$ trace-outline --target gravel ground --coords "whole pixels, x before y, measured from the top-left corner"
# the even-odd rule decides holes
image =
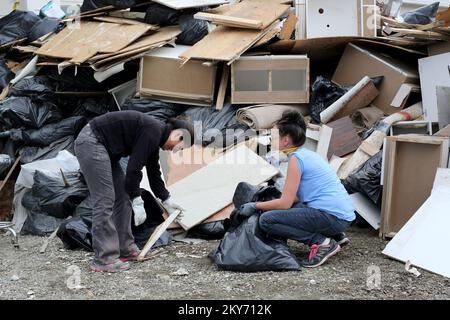
[[[450,299],[450,279],[421,270],[421,274],[418,278],[406,272],[402,263],[391,260],[380,253],[387,243],[379,238],[374,230],[352,227],[348,233],[352,242],[320,268],[314,269],[304,269],[299,272],[281,272],[241,273],[220,271],[207,259],[207,254],[217,245],[217,241],[206,241],[195,245],[176,242],[162,249],[150,260],[142,263],[134,263],[129,271],[117,274],[92,273],[88,267],[92,254],[82,251],[64,251],[62,242],[57,238],[52,241],[44,254],[38,252],[44,238],[29,236],[20,237],[20,250],[14,249],[6,235],[0,233],[0,299]],[[295,242],[290,242],[293,252],[301,259],[307,256],[307,248]]]

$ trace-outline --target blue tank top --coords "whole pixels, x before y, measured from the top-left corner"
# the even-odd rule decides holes
[[[313,208],[318,209],[335,216],[340,219],[352,222],[355,218],[354,208],[350,197],[346,190],[335,173],[331,168],[327,162],[316,153],[307,149],[301,147],[290,155],[290,157],[295,156],[301,171],[301,178],[299,187],[297,191],[297,195],[298,199],[308,206]]]

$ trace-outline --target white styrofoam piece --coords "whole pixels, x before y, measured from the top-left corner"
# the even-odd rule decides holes
[[[209,6],[229,3],[231,1],[227,0],[154,0],[154,2],[156,2],[171,8],[176,9],[196,8],[197,7]]]
[[[358,36],[358,0],[342,0],[338,1],[332,0],[310,0],[306,2],[306,30],[307,38],[314,38],[340,36]]]
[[[369,199],[360,193],[355,193],[350,195],[354,206],[357,213],[365,220],[376,230],[380,229],[381,217],[381,213],[379,208]]]
[[[436,189],[442,186],[450,186],[450,169],[446,168],[437,168],[437,171],[434,182],[432,192]]]
[[[441,186],[433,190],[432,194],[404,226],[388,244],[382,253],[395,259],[403,262],[410,261],[412,265],[444,276],[450,278],[450,257],[444,249],[450,238],[448,227],[450,224],[450,203],[449,199],[450,190],[450,186]]]
[[[437,100],[436,87],[441,86],[450,87],[450,52],[442,54],[436,55],[430,57],[419,59],[419,70],[421,86],[422,99],[424,115],[424,119],[428,121],[439,122],[438,113]]]
[[[278,170],[272,166],[243,144],[229,151],[219,158],[183,179],[171,185],[168,189],[175,201],[185,209],[183,216],[178,223],[186,230],[187,230],[198,224],[231,203],[237,185],[241,182],[247,182],[254,185],[257,185],[266,181],[277,174]]]
[[[176,45],[175,47],[167,46],[166,46],[153,50],[146,55],[148,56],[161,57],[175,59],[179,59],[179,56],[184,52],[190,48],[191,48],[191,46],[181,45]]]

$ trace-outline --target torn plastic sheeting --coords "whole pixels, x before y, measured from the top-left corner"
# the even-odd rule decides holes
[[[7,130],[15,128],[20,128],[24,127],[28,129],[39,129],[44,125],[49,123],[56,122],[62,119],[62,115],[59,109],[53,103],[45,101],[45,102],[32,101],[32,99],[28,97],[10,97],[0,103],[0,124]]]
[[[136,5],[137,4],[143,1],[137,0],[84,0],[81,6],[80,11],[83,12],[94,10],[103,7],[112,5],[113,6],[119,9],[122,9],[129,8]]]
[[[14,74],[13,73],[8,67],[4,58],[0,58],[0,92],[4,87],[8,86],[9,82],[14,78]]]
[[[382,152],[383,151],[379,151],[362,165],[356,172],[347,177],[347,178],[343,183],[347,190],[352,193],[359,192],[367,196],[372,202],[381,207],[382,190],[381,181]]]
[[[437,14],[439,8],[440,2],[434,2],[434,3],[424,6],[412,11],[406,12],[400,15],[399,20],[406,23],[413,24],[419,24],[423,25],[427,24],[432,23]]]
[[[34,183],[32,189],[32,195],[36,200],[41,212],[56,218],[65,218],[72,215],[77,207],[88,195],[88,189],[82,177],[80,172],[64,172],[56,177],[53,175],[47,175],[44,173],[37,170],[34,175]]]
[[[176,43],[184,45],[190,45],[190,46],[195,44],[204,38],[208,33],[208,22],[204,20],[199,20],[194,18],[193,15],[184,15],[179,17],[179,22],[180,28],[183,32],[177,36]]]
[[[74,155],[74,144],[75,136],[67,136],[63,138],[53,142],[49,146],[43,147],[22,147],[19,152],[21,157],[20,161],[22,164],[26,164],[37,161],[51,159],[56,157],[60,151],[67,151]]]
[[[151,3],[147,9],[146,14],[144,19],[146,23],[155,25],[164,26],[177,25],[182,12],[183,11],[173,9],[162,5],[157,3]]]
[[[110,111],[116,110],[115,107],[115,103],[111,95],[103,98],[98,99],[92,98],[88,98],[84,100],[77,98],[73,99],[69,99],[66,101],[60,101],[65,105],[60,105],[61,109],[67,109],[71,107],[75,104],[78,105],[74,111],[72,112],[72,116],[83,116],[87,118],[92,118],[106,113]]]
[[[215,110],[214,108],[196,107],[189,108],[188,110],[181,115],[186,117],[193,122],[194,126],[196,140],[195,144],[200,142],[204,145],[208,145],[213,144],[217,147],[222,147],[231,145],[237,141],[242,141],[249,128],[247,125],[239,123],[235,117],[238,107],[227,104],[220,110]],[[229,128],[231,135],[226,133],[227,129]]]
[[[107,83],[100,83],[95,80],[94,75],[94,70],[90,68],[86,67],[78,67],[75,74],[75,68],[67,68],[63,70],[61,74],[58,72],[58,68],[54,66],[51,66],[44,68],[40,71],[47,76],[53,81],[58,84],[58,91],[63,92],[93,92],[108,91]]]
[[[13,164],[13,160],[9,155],[5,154],[0,154],[0,180],[3,180],[7,173],[9,169],[12,165]]]
[[[28,41],[31,42],[35,41],[44,36],[52,32],[55,32],[58,28],[61,22],[57,19],[51,18],[45,18],[41,20],[37,22],[36,22],[29,32],[28,37]]]
[[[187,106],[185,105],[170,103],[157,100],[133,98],[129,98],[125,100],[125,101],[121,109],[124,110],[133,110],[145,113],[157,119],[162,121],[166,121],[170,118],[176,117],[186,110]]]
[[[0,46],[23,38],[28,38],[29,31],[40,19],[37,15],[32,12],[27,12],[23,11],[15,10],[0,19]]]
[[[52,143],[67,136],[72,135],[76,135],[79,133],[86,123],[86,118],[80,116],[67,118],[59,122],[46,125],[39,129],[35,130],[21,130],[19,129],[11,130],[11,134],[10,138],[15,141],[19,141],[28,146],[34,146],[43,147],[48,146]]]
[[[294,254],[290,252],[286,241],[270,238],[265,235],[259,228],[259,214],[255,214],[244,220],[238,227],[230,228],[220,242],[217,248],[210,253],[209,256],[221,270],[245,272],[276,271],[300,270],[301,267]],[[239,211],[235,210],[234,214],[239,216]]]

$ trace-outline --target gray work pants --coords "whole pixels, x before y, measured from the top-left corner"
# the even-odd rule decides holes
[[[92,232],[92,242],[95,255],[95,261],[102,264],[109,264],[121,256],[126,256],[136,249],[131,229],[132,208],[129,197],[125,190],[125,175],[120,166],[119,162],[112,162],[104,145],[99,142],[89,125],[83,128],[75,142],[75,153],[79,161],[80,167],[90,192],[91,200],[93,209]]]

